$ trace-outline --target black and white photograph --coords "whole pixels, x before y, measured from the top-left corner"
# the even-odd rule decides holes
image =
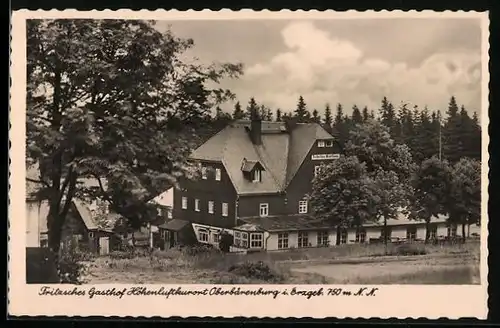
[[[395,285],[486,285],[487,189],[487,73],[486,15],[410,15],[325,18],[289,13],[286,18],[277,19],[256,13],[252,19],[196,18],[138,17],[29,17],[25,19],[24,68],[23,117],[16,117],[23,126],[24,139],[15,145],[24,161],[10,166],[10,171],[24,171],[24,197],[17,196],[25,205],[10,236],[24,244],[25,264],[24,283],[43,286],[158,285],[307,285]]]

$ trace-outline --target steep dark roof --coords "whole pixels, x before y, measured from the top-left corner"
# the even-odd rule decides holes
[[[317,139],[334,139],[321,125],[315,123],[297,123],[289,130],[284,122],[262,122],[262,143],[258,145],[252,143],[247,130],[252,122],[248,120],[239,120],[229,125],[198,148],[191,154],[191,158],[197,160],[222,162],[237,192],[241,194],[273,193],[283,191],[293,179],[314,143]],[[242,173],[242,164],[244,159],[249,162],[258,162],[263,166],[262,179],[261,183],[254,183],[246,179]]]
[[[73,198],[73,203],[74,207],[80,216],[83,222],[88,230],[106,230],[104,229],[99,229],[99,228],[89,208],[86,204],[79,200]],[[38,207],[38,213],[37,218],[40,222],[40,233],[47,233],[47,218],[49,211],[49,205],[47,201],[35,202],[29,200],[28,206],[33,206]]]
[[[173,231],[179,231],[185,227],[187,225],[191,223],[189,222],[184,220],[176,219],[172,219],[163,224],[159,226],[159,228],[168,230]]]

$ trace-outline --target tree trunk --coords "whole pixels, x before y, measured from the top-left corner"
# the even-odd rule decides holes
[[[464,222],[462,225],[462,243],[465,243],[466,241],[466,231],[465,227],[466,225]]]
[[[337,246],[340,245],[340,230],[338,226],[336,229],[336,244]]]
[[[467,238],[471,237],[470,236],[470,224],[468,224],[467,227]]]
[[[384,218],[384,245],[385,255],[388,255],[388,237],[387,224],[387,220],[385,216]]]
[[[430,221],[426,220],[425,225],[426,231],[425,236],[425,240],[424,244],[428,244],[429,239],[430,235]]]
[[[62,225],[59,219],[54,215],[50,213],[49,214],[47,218],[48,238],[48,244],[49,248],[54,254],[58,255],[60,248],[62,236]]]

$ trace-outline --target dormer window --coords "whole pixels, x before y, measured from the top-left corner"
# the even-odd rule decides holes
[[[325,143],[325,147],[333,147],[333,140],[326,140]]]
[[[201,174],[202,172],[202,179],[207,179],[207,169],[206,167],[202,167]]]
[[[264,169],[262,165],[257,161],[248,161],[250,160],[243,159],[241,169],[243,173],[243,174],[248,181],[255,182],[261,182],[262,180],[262,171],[264,171]]]
[[[319,140],[318,143],[318,147],[320,148],[324,148],[325,146],[325,141],[323,140]]]
[[[253,172],[253,182],[261,182],[261,170],[259,169],[255,169]]]

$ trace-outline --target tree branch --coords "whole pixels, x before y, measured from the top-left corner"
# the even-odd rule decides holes
[[[45,181],[41,180],[32,179],[30,178],[26,178],[26,180],[32,182],[42,184],[48,188],[52,187],[50,185],[50,184]]]
[[[63,198],[66,188],[67,188],[71,178],[72,178],[73,174],[73,165],[71,165],[67,176],[61,187],[59,195],[59,202],[61,202]]]
[[[62,212],[60,213],[60,217],[65,218],[67,214],[69,211],[76,189],[76,185],[77,175],[73,172],[72,171],[68,178],[69,183],[69,187],[68,192]]]

